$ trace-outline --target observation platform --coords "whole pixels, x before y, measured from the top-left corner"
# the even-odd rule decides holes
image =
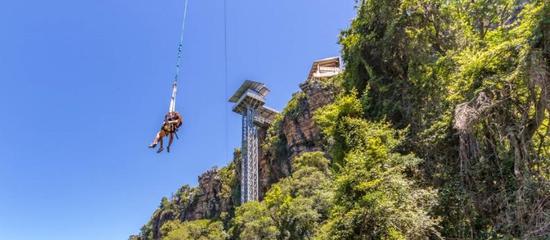
[[[233,112],[237,113],[244,116],[248,108],[253,108],[256,112],[254,119],[254,122],[259,125],[266,125],[271,123],[278,112],[278,111],[272,108],[265,106],[265,98],[270,91],[263,83],[261,83],[249,80],[246,80],[233,95],[229,100],[230,102],[235,103],[233,108]]]
[[[316,80],[323,78],[326,78],[334,76],[342,72],[343,70],[341,61],[340,57],[329,57],[331,58],[327,58],[314,61],[308,75],[307,81]]]

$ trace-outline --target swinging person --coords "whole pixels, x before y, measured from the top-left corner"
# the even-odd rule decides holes
[[[165,115],[165,119],[161,128],[156,135],[151,145],[149,145],[149,148],[155,148],[158,143],[160,143],[159,150],[158,148],[157,153],[163,152],[163,139],[165,136],[169,136],[169,142],[167,148],[167,152],[170,152],[170,146],[172,145],[174,136],[183,122],[182,116],[178,112],[172,111]]]

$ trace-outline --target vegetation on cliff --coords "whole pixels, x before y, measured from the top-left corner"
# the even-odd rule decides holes
[[[521,237],[530,238],[549,236],[549,163],[550,159],[549,118],[550,7],[547,1],[521,1],[500,0],[492,1],[365,1],[360,4],[357,17],[350,28],[342,34],[343,53],[347,64],[345,84],[349,92],[357,90],[361,96],[365,119],[387,120],[396,128],[409,130],[401,151],[407,153],[412,152],[424,159],[421,169],[425,183],[439,189],[439,202],[436,214],[442,218],[441,231],[444,236],[463,238]]]
[[[292,175],[273,185],[262,202],[248,202],[239,207],[232,224],[233,236],[239,239],[308,239],[314,235],[322,222],[328,218],[332,196],[329,166],[329,160],[325,158],[321,152],[303,153],[293,161],[293,171]]]
[[[163,199],[160,207],[136,239],[471,239],[546,239],[550,234],[550,45],[550,4],[544,0],[455,0],[357,0],[357,16],[340,38],[346,69],[340,77],[306,84],[303,92],[297,94],[268,131],[263,148],[269,158],[269,164],[290,164],[290,171],[279,181],[270,185],[261,202],[251,202],[238,206],[237,158],[229,167],[217,171],[220,186],[192,188],[184,187],[170,199]],[[330,92],[330,102],[317,104],[308,86],[318,86],[315,91]],[[197,212],[196,198],[200,195],[205,197],[198,202],[208,203],[206,209]],[[296,129],[307,128],[307,134],[296,134]],[[205,189],[211,189],[215,194],[199,194]]]

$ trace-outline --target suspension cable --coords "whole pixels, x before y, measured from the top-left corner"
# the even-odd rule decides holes
[[[176,63],[176,70],[174,82],[176,84],[178,80],[180,72],[181,62],[181,60],[183,56],[182,52],[184,37],[185,25],[187,16],[188,4],[188,0],[185,0],[184,13],[181,26],[180,40],[178,45],[178,49]]]
[[[224,135],[224,140],[226,156],[226,160],[230,159],[229,158],[229,131],[228,122],[229,122],[227,109],[228,103],[227,101],[228,97],[228,50],[227,27],[227,0],[224,0],[224,11],[223,15],[224,19],[223,18],[224,24],[224,110],[223,108],[224,114],[224,125],[225,130]]]
[[[187,15],[188,4],[188,0],[185,0],[184,13],[184,15],[182,21],[180,37],[177,54],[176,65],[176,70],[174,80],[172,87],[172,94],[170,99],[169,112],[175,112],[176,110],[176,106],[177,84],[180,72],[181,64],[181,60],[183,56],[182,51],[183,53],[183,46],[184,36],[185,26]]]

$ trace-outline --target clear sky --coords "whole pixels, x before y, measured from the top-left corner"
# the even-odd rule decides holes
[[[305,78],[313,60],[338,55],[340,48],[337,42],[339,32],[347,27],[355,13],[353,0],[285,0],[269,1],[247,0],[228,0],[228,83],[224,84],[223,0],[190,0],[184,50],[183,70],[177,107],[186,120],[171,154],[158,154],[147,148],[167,111],[184,0],[48,0],[3,0],[0,6],[0,239],[13,240],[87,240],[127,239],[128,235],[138,233],[141,226],[148,220],[163,196],[168,196],[184,184],[197,185],[197,175],[212,167],[227,165],[233,150],[240,145],[240,119],[226,102],[227,98],[246,78],[263,82],[273,91],[268,97],[268,105],[280,110]]]

